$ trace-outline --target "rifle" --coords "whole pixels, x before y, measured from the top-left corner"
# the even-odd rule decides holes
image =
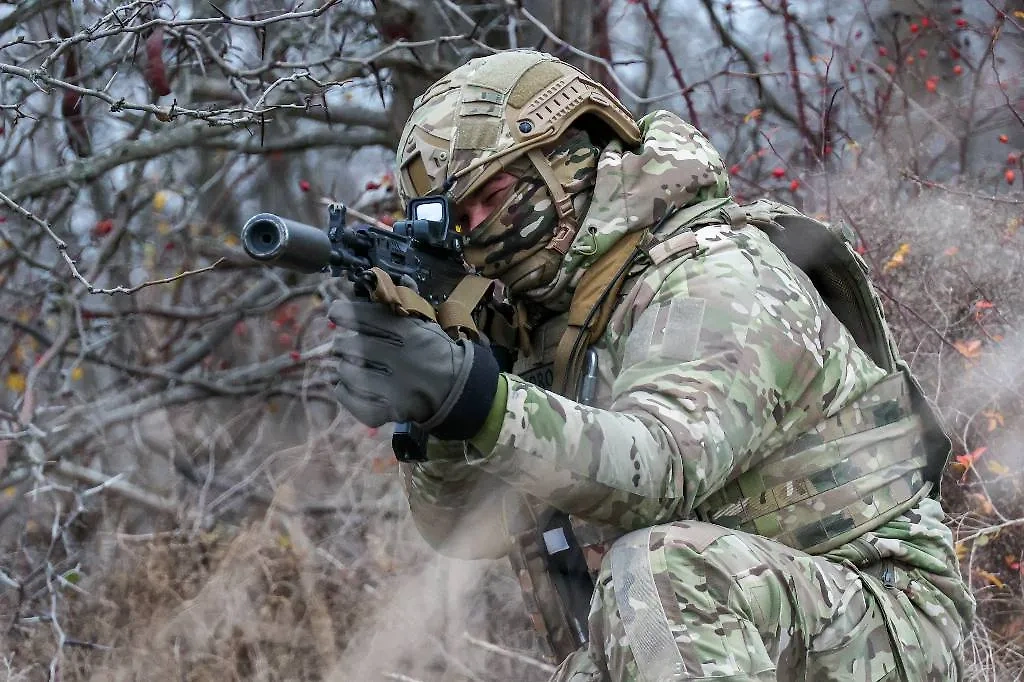
[[[470,272],[463,258],[463,238],[455,228],[450,202],[445,196],[410,199],[405,220],[395,222],[391,231],[367,225],[346,227],[346,207],[341,202],[328,206],[327,231],[269,213],[258,213],[247,220],[241,231],[241,241],[246,254],[258,261],[304,273],[329,272],[332,277],[347,276],[355,285],[356,295],[369,299],[378,285],[381,274],[386,275],[394,284],[410,288],[434,308],[444,302],[463,278]],[[401,461],[424,461],[427,434],[413,423],[395,425],[392,444],[396,457]]]

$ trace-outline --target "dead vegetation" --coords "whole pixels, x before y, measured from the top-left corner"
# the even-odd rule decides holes
[[[1022,198],[1024,9],[1019,2],[954,3],[938,0],[835,2],[684,0],[523,0],[519,2],[364,0],[298,5],[264,2],[45,2],[0,4],[0,680],[26,680],[544,680],[549,675],[506,563],[446,561],[426,547],[409,521],[384,433],[369,433],[339,412],[333,399],[319,279],[257,269],[239,255],[236,229],[250,213],[267,209],[319,225],[325,201],[341,198],[386,221],[396,217],[388,167],[401,121],[424,86],[474,55],[512,46],[538,46],[571,60],[607,85],[637,114],[670,107],[699,124],[728,160],[735,194],[744,200],[767,194],[853,228],[879,285],[901,348],[948,423],[956,447],[943,490],[962,565],[980,604],[967,679],[990,682],[1024,679],[1024,460]]]

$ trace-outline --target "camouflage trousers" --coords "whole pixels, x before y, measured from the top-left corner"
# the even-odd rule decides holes
[[[717,682],[796,680],[868,682],[904,680],[908,682],[959,680],[959,618],[943,609],[933,587],[918,574],[886,561],[862,572],[848,564],[812,556],[760,537],[700,522],[679,522],[633,532],[616,541],[602,562],[589,617],[590,646],[570,654],[552,677],[552,682],[713,680]]]

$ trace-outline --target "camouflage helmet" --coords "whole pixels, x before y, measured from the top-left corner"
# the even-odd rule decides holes
[[[579,226],[571,200],[540,148],[558,139],[572,124],[589,115],[606,125],[610,132],[631,146],[639,143],[642,135],[630,113],[608,90],[580,70],[545,53],[528,50],[510,50],[471,60],[432,85],[415,101],[413,111],[402,133],[397,154],[399,194],[404,202],[413,197],[446,192],[456,205],[517,159],[527,157],[545,183],[558,215],[558,225],[547,247],[565,255]]]

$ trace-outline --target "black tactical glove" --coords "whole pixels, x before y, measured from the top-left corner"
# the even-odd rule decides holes
[[[385,305],[369,301],[341,299],[331,305],[327,316],[339,327],[333,343],[333,352],[340,360],[340,378],[336,391],[337,399],[363,424],[374,427],[390,422],[414,422],[436,437],[445,440],[467,440],[478,432],[486,419],[497,389],[499,368],[490,350],[480,345],[451,339],[438,324],[413,317],[396,315]]]

